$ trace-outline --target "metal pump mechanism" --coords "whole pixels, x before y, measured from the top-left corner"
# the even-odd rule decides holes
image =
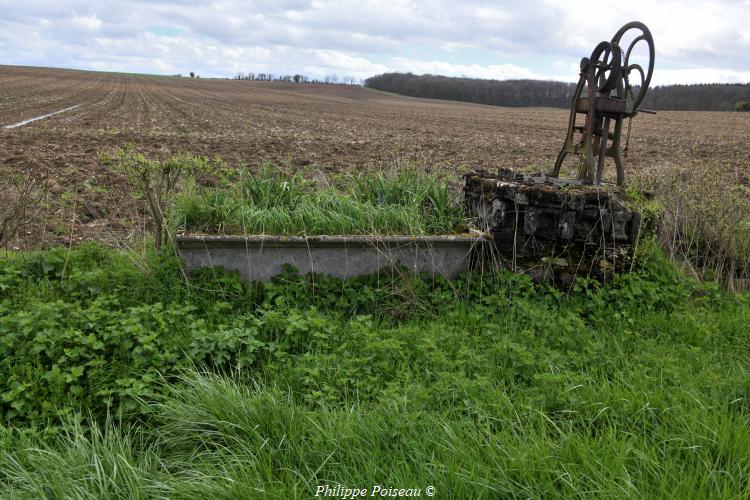
[[[557,158],[552,175],[558,178],[563,161],[568,153],[579,154],[583,156],[578,175],[579,180],[599,185],[602,181],[606,157],[613,158],[616,166],[617,186],[624,186],[624,164],[621,154],[621,133],[624,118],[631,119],[636,115],[648,89],[653,71],[655,55],[653,38],[647,26],[641,22],[633,21],[622,26],[609,42],[603,40],[594,49],[590,57],[581,59],[580,76],[572,101],[566,140]],[[634,47],[639,43],[648,51],[647,68],[631,62]],[[576,124],[576,119],[579,114],[585,115],[585,123],[581,126]],[[621,45],[621,41],[635,35],[625,50]],[[651,110],[639,109],[647,113],[655,113]]]

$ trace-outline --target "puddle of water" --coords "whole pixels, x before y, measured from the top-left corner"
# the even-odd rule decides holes
[[[61,113],[77,108],[81,106],[81,104],[77,105],[47,114],[41,116],[35,117],[12,124],[3,126],[3,128],[9,129],[14,128],[20,127],[29,123],[39,120]]]

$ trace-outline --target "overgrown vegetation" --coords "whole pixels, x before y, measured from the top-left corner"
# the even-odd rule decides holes
[[[210,189],[198,188],[186,191],[177,197],[173,214],[174,225],[181,231],[226,234],[333,235],[354,234],[448,234],[460,229],[462,220],[460,205],[447,184],[414,167],[389,171],[370,171],[338,177],[336,187],[322,187],[304,179],[300,174],[290,175],[271,165],[267,165],[254,172],[242,168],[229,185]]]
[[[454,282],[380,275],[344,283],[321,277],[309,279],[290,273],[267,285],[249,285],[220,270],[206,270],[185,283],[175,258],[165,248],[138,265],[126,254],[87,244],[69,252],[64,249],[20,255],[0,262],[0,407],[4,424],[0,434],[0,488],[9,496],[34,498],[151,496],[164,497],[310,497],[318,485],[435,487],[438,497],[464,498],[597,496],[602,497],[680,496],[744,497],[750,494],[750,386],[747,375],[750,340],[750,296],[726,294],[679,275],[658,251],[651,251],[638,272],[621,276],[606,287],[581,279],[569,294],[535,286],[525,276],[468,276]]]
[[[115,150],[103,160],[129,176],[134,195],[142,201],[151,218],[156,247],[162,246],[165,231],[219,234],[315,235],[340,235],[397,234],[420,235],[460,233],[468,229],[463,218],[459,196],[451,190],[448,183],[413,165],[398,165],[394,168],[339,174],[315,181],[300,172],[289,173],[269,163],[255,170],[247,167],[230,168],[220,159],[180,155],[161,161],[151,160],[127,147]],[[647,170],[634,172],[631,194],[643,188],[657,195],[649,207],[658,206],[660,214],[644,214],[648,220],[660,220],[659,231],[662,246],[670,257],[688,272],[699,279],[720,282],[732,289],[746,289],[750,279],[750,200],[747,178],[729,164],[718,161],[694,161],[689,164],[664,166],[657,164]]]
[[[665,169],[655,164],[653,171],[640,172],[635,183],[657,193],[660,207],[660,219],[659,238],[662,246],[672,260],[685,271],[699,279],[723,283],[730,289],[747,289],[750,284],[750,189],[747,178],[739,171],[733,171],[732,165],[718,161],[694,161],[679,168]]]
[[[42,206],[42,201],[47,193],[48,181],[42,172],[28,172],[21,174],[9,170],[3,172],[0,176],[0,221],[0,247],[7,245],[25,225],[31,222],[38,214]]]
[[[157,251],[174,231],[220,234],[313,235],[372,234],[403,234],[408,235],[447,234],[464,229],[460,203],[445,181],[440,181],[411,165],[389,170],[369,170],[354,174],[336,176],[333,185],[321,186],[303,177],[300,173],[288,174],[274,165],[267,164],[254,171],[246,167],[231,171],[221,159],[181,155],[162,161],[148,159],[129,145],[104,156],[102,161],[128,176],[135,197],[141,200],[150,215]]]

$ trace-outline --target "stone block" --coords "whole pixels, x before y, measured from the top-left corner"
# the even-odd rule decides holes
[[[625,194],[614,186],[593,187],[574,180],[557,179],[518,173],[505,169],[495,174],[484,171],[466,173],[464,190],[467,215],[478,221],[478,226],[491,234],[496,250],[494,254],[501,263],[518,271],[530,273],[536,279],[569,284],[575,276],[586,275],[606,279],[619,269],[629,265],[640,224],[640,214],[627,207]]]

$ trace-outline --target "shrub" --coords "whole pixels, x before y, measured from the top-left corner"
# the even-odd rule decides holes
[[[220,176],[225,175],[227,170],[224,162],[220,160],[186,155],[177,156],[165,161],[147,159],[143,154],[137,153],[132,145],[128,145],[122,148],[117,148],[112,155],[103,155],[104,164],[112,164],[116,170],[126,175],[134,191],[133,194],[144,201],[150,213],[154,230],[154,243],[157,250],[163,245],[166,220],[166,215],[169,211],[181,182],[187,177],[195,182],[204,179],[209,176]]]
[[[696,160],[687,164],[676,166],[655,165],[638,179],[638,184],[656,192],[660,205],[660,215],[658,233],[659,240],[667,255],[687,272],[699,279],[724,283],[730,290],[746,288],[750,278],[750,201],[748,186],[738,176],[737,167],[734,163],[722,160]]]

